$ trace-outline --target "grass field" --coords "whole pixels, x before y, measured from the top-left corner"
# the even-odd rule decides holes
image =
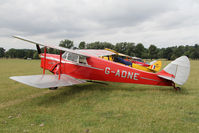
[[[28,132],[28,133],[45,132],[52,133],[56,132],[89,133],[130,133],[134,132],[151,133],[194,133],[199,132],[199,67],[199,61],[191,61],[191,72],[188,81],[182,86],[182,90],[177,92],[171,87],[164,87],[128,84],[108,83],[108,85],[89,83],[67,87],[62,87],[55,91],[51,91],[47,89],[39,89],[27,86],[11,80],[9,78],[10,76],[25,75],[41,74],[40,61],[38,60],[0,59],[0,112],[0,133],[19,132],[19,133]],[[168,62],[164,61],[165,66]]]

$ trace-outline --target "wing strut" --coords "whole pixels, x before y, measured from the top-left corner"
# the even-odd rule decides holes
[[[61,64],[62,56],[62,51],[60,49],[60,60],[59,73],[59,77],[58,77],[60,81],[61,71],[61,66],[62,62]]]
[[[46,61],[46,49],[48,48],[44,47],[44,59],[43,64],[44,62],[43,67],[43,74],[45,74]]]

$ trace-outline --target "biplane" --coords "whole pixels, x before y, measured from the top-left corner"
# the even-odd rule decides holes
[[[117,62],[128,65],[134,68],[149,72],[154,72],[154,73],[159,71],[161,69],[162,63],[163,62],[155,60],[149,63],[144,61],[140,58],[136,57],[132,57],[121,53],[119,53],[114,50],[106,48],[105,50],[107,50],[115,53],[114,55],[102,56],[101,58],[108,60]]]
[[[113,55],[116,53],[106,50],[97,50],[93,49],[83,50],[73,50],[53,45],[44,44],[40,43],[18,36],[13,36],[16,38],[36,45],[36,47],[41,59],[41,68],[43,68],[43,74],[39,75],[19,76],[15,76],[9,77],[14,80],[25,84],[31,86],[38,88],[48,88],[55,89],[61,86],[69,86],[77,84],[81,84],[89,81],[93,81],[100,82],[98,81],[114,82],[127,83],[140,84],[162,86],[173,86],[174,89],[179,90],[180,88],[175,86],[175,84],[183,85],[188,78],[190,70],[190,64],[189,60],[186,56],[182,56],[173,61],[164,68],[164,69],[157,73],[149,72],[134,68],[125,64],[119,63],[114,61],[110,61],[100,57]],[[60,51],[59,55],[47,53],[47,48],[52,48],[56,49]],[[40,46],[44,46],[44,53],[41,52]],[[45,74],[46,69],[47,70],[53,73],[51,74]]]

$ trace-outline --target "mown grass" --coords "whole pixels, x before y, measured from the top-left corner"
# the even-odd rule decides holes
[[[10,76],[21,75],[41,74],[40,61],[33,60],[5,59],[0,59],[0,111],[0,132],[29,132],[33,133],[38,132],[65,132],[84,133],[88,132],[93,133],[125,133],[139,132],[148,133],[155,132],[159,133],[170,132],[181,133],[194,132],[199,132],[199,68],[198,70],[199,61],[191,61],[191,74],[186,84],[182,86],[182,91],[177,92],[170,87],[151,86],[130,84],[109,83],[106,85],[102,84],[88,83],[66,87],[62,87],[54,92],[47,89],[39,89],[27,86],[11,80],[9,78]],[[165,65],[169,62],[165,61]]]

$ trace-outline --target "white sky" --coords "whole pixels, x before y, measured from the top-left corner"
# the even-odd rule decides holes
[[[192,45],[199,42],[199,0],[0,0],[0,47],[3,47],[7,49],[12,48],[34,48],[34,46],[22,41],[14,39],[10,36],[15,35],[19,35],[36,41],[58,45],[60,40],[67,39],[73,40],[76,45],[81,41],[91,42],[96,41],[107,41],[113,43],[125,41],[130,42],[143,43],[146,48],[151,44],[154,44],[158,47],[165,47],[177,45]]]

